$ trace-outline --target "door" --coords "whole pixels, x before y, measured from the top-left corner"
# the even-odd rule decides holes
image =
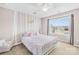
[[[73,43],[70,41],[72,41],[71,37],[71,33],[72,31],[71,30],[72,26],[71,25],[72,23],[71,18],[72,20],[71,16],[65,16],[63,17],[62,17],[51,19],[48,20],[48,35],[57,36],[61,39],[58,40],[64,42],[69,43]]]

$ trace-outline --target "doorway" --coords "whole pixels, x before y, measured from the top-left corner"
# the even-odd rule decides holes
[[[74,43],[74,26],[73,15],[69,16],[66,16],[52,19],[48,19],[48,25],[47,30],[48,28],[47,33],[48,35],[57,36],[60,38],[59,41],[62,41],[73,45]]]

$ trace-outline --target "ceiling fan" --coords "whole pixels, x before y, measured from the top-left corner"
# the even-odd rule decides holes
[[[46,12],[46,10],[47,12],[49,8],[52,7],[52,3],[38,3],[37,6],[40,7],[41,7],[42,11]]]

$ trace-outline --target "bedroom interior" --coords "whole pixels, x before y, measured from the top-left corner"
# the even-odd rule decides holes
[[[70,55],[68,54],[72,55],[73,54],[78,55],[79,53],[79,27],[78,22],[79,24],[79,3],[0,3],[0,55]]]

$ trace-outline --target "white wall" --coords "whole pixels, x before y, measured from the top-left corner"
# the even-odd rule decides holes
[[[26,31],[29,32],[29,31],[34,32],[39,32],[40,26],[40,22],[42,21],[38,18],[34,16],[28,16],[30,15],[26,16]]]
[[[5,38],[8,39],[12,39],[13,37],[13,25],[14,21],[13,23],[14,18],[13,15],[14,17],[14,12],[10,10],[2,8],[0,8],[0,37],[1,39]]]
[[[25,32],[29,31],[34,32],[39,32],[40,26],[40,21],[41,23],[40,18],[38,18],[35,16],[33,16],[22,13],[15,11],[4,8],[0,8],[0,39],[4,38],[7,39],[8,38],[12,40],[13,39],[15,44],[14,45],[18,44],[20,41],[21,43],[20,39],[20,35],[24,33]],[[34,21],[31,23],[26,22],[30,19]]]
[[[47,23],[48,19],[41,19],[41,30],[42,34],[48,35],[47,34]]]

